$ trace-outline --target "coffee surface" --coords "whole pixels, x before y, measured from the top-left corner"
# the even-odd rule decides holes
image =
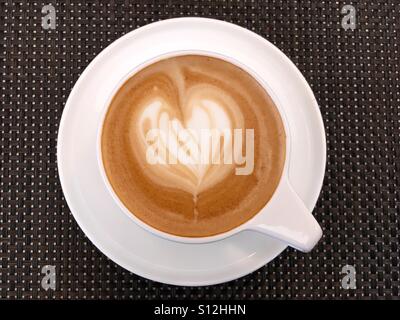
[[[104,121],[101,139],[102,159],[107,177],[114,191],[123,204],[138,218],[154,228],[175,235],[190,237],[209,236],[225,232],[238,226],[250,219],[262,209],[271,198],[279,182],[285,162],[285,134],[282,121],[274,103],[262,86],[251,76],[239,67],[220,59],[197,55],[185,55],[162,60],[146,67],[129,78],[119,89],[111,101]],[[237,136],[232,133],[235,129],[239,132]]]

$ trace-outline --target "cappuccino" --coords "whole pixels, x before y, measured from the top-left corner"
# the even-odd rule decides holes
[[[187,237],[201,237],[219,234],[230,230],[246,222],[261,210],[271,198],[280,180],[285,161],[286,139],[283,123],[276,106],[264,88],[248,73],[239,67],[222,59],[199,55],[184,55],[158,61],[135,73],[119,89],[109,105],[103,125],[101,137],[101,155],[106,175],[116,195],[130,212],[142,221],[156,229],[170,234]]]

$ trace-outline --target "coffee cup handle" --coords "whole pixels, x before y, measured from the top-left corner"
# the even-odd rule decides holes
[[[249,229],[261,232],[286,243],[290,246],[304,252],[309,252],[315,246],[322,236],[322,231],[320,226],[316,220],[296,193],[289,182],[287,177],[282,177],[281,181],[275,193],[265,209],[265,211],[255,217]]]

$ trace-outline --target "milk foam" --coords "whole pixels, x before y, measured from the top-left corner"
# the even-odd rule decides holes
[[[221,89],[210,85],[202,85],[192,86],[189,91],[182,83],[177,87],[183,105],[179,106],[170,103],[158,95],[154,95],[151,100],[140,106],[141,111],[136,128],[134,132],[140,138],[141,154],[144,157],[151,143],[145,138],[150,129],[158,129],[162,132],[172,134],[175,139],[171,139],[171,135],[162,135],[158,145],[159,155],[159,163],[147,168],[146,173],[150,179],[155,180],[165,186],[177,188],[190,193],[194,196],[221,181],[236,166],[232,160],[230,164],[221,161],[217,164],[216,157],[225,156],[225,149],[221,151],[218,147],[220,143],[220,137],[224,137],[223,144],[232,146],[233,138],[233,129],[244,128],[244,122],[240,110],[233,99]],[[189,147],[189,154],[197,156],[193,163],[184,163],[175,157],[178,155],[186,154],[184,146],[178,144],[180,134],[184,132],[187,136],[185,138],[185,147]],[[212,161],[199,161],[199,153],[195,150],[204,150],[204,147]],[[218,134],[217,139],[210,137],[206,139],[201,138],[206,130]],[[236,148],[235,153],[241,152],[240,148]],[[234,154],[232,158],[237,158],[240,154]],[[175,117],[176,114],[182,114],[180,118]],[[177,78],[182,80],[182,75]],[[134,147],[138,147],[136,142]]]

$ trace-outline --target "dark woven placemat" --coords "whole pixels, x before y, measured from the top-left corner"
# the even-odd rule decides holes
[[[397,297],[399,293],[399,215],[400,117],[399,52],[400,4],[397,0],[385,1],[285,1],[281,0],[263,1],[193,1],[51,1],[21,2],[0,0],[0,67],[1,73],[0,96],[0,187],[1,203],[0,226],[0,298],[207,298],[247,299],[272,298],[356,298]],[[222,285],[195,288],[169,286],[147,280],[126,271],[108,259],[92,245],[77,225],[64,199],[57,173],[56,156],[56,140],[59,123],[65,102],[75,82],[88,63],[107,45],[129,31],[154,21],[180,16],[205,16],[236,23],[265,37],[291,58],[308,80],[318,100],[326,128],[328,147],[328,161],[324,186],[314,213],[324,229],[324,236],[317,248],[307,255],[288,249],[271,263],[248,276]],[[49,3],[56,8],[56,30],[44,30],[41,25],[42,7]],[[341,8],[346,4],[352,4],[356,10],[356,30],[343,30]],[[44,290],[41,285],[43,265],[54,265],[56,269],[56,290]],[[344,289],[342,285],[342,267],[349,264],[355,268],[356,289]]]

